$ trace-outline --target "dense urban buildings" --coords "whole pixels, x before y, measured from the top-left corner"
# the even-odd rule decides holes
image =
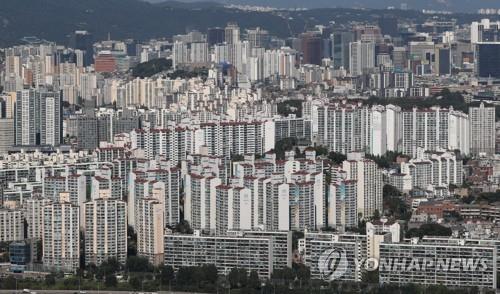
[[[46,40],[24,39],[24,43],[3,49],[0,70],[0,238],[0,257],[10,261],[6,275],[40,275],[50,282],[53,273],[64,273],[108,288],[161,291],[167,283],[170,289],[200,292],[250,287],[265,294],[283,290],[315,291],[311,279],[350,285],[366,282],[374,288],[442,285],[452,290],[476,287],[483,291],[496,289],[500,246],[500,156],[500,124],[497,119],[500,93],[500,23],[486,19],[474,21],[451,18],[447,13],[421,12],[410,18],[396,8],[370,12],[378,16],[374,19],[324,22],[311,16],[304,29],[289,25],[297,11],[247,6],[226,6],[224,10],[287,18],[287,37],[266,22],[251,26],[246,19],[231,19],[225,27],[189,28],[182,34],[146,40],[117,40],[81,29],[69,35],[69,47]],[[62,288],[57,280],[51,289]],[[209,268],[209,275],[198,275]]]

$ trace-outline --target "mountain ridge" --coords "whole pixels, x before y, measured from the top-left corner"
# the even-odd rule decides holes
[[[268,6],[280,8],[333,8],[337,7],[350,8],[361,8],[384,9],[391,6],[399,9],[402,3],[406,3],[409,9],[413,9],[420,10],[424,9],[433,10],[447,10],[455,12],[472,12],[471,9],[475,12],[481,8],[493,8],[500,9],[500,1],[492,0],[407,0],[403,1],[399,0],[310,0],[306,1],[302,0],[218,0],[213,0],[223,4],[253,5],[260,6]],[[181,2],[190,3],[196,2],[196,0],[180,0]],[[143,0],[155,3],[162,2],[162,0]]]
[[[392,14],[398,18],[410,20],[420,24],[432,17],[417,11],[385,10],[366,10],[342,8],[330,9],[312,9],[304,11],[292,11],[260,12],[231,9],[209,2],[187,4],[176,1],[153,4],[136,0],[3,0],[0,9],[0,48],[21,43],[23,37],[32,36],[62,44],[67,44],[68,36],[76,30],[86,30],[91,32],[96,40],[108,39],[108,32],[113,39],[133,38],[140,40],[167,37],[194,29],[206,32],[207,27],[224,26],[229,22],[237,21],[242,29],[259,26],[268,30],[273,35],[284,38],[296,35],[319,24],[324,24],[334,21],[339,24],[346,24],[351,21],[364,22],[377,22],[379,15]],[[452,14],[438,17],[445,19],[456,18],[459,24],[469,23],[482,17],[474,14]],[[500,16],[490,16],[492,20]]]

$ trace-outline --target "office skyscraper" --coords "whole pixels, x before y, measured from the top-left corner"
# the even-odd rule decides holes
[[[303,58],[302,63],[305,64],[311,64],[320,65],[322,57],[322,40],[320,35],[316,33],[312,32],[308,32],[300,35],[301,45],[301,49],[303,54]]]
[[[436,47],[435,54],[435,73],[439,75],[447,75],[451,74],[451,51],[449,47]]]
[[[482,42],[495,42],[500,41],[500,22],[494,22],[487,19],[482,19],[481,22],[472,22],[470,32],[471,30],[471,43],[474,44]]]
[[[92,34],[87,31],[75,31],[72,35],[70,41],[70,47],[76,49],[83,51],[84,55],[84,61],[83,66],[87,66],[91,65],[94,61],[93,53],[93,38]]]
[[[224,43],[225,39],[225,29],[219,27],[215,27],[213,28],[209,28],[207,31],[207,41],[209,46],[212,46],[218,44]]]
[[[334,32],[331,36],[331,42],[333,43],[331,47],[332,51],[331,55],[333,59],[334,64],[334,68],[338,69],[342,67],[345,69],[349,69],[349,45],[353,40],[353,34],[350,32]]]
[[[365,71],[371,69],[375,67],[375,43],[369,42],[358,41],[350,43],[350,65],[349,67],[351,74],[355,76],[363,74]]]
[[[266,48],[269,46],[270,38],[269,34],[267,30],[264,30],[259,27],[258,27],[254,29],[248,29],[247,32],[247,37],[251,47],[254,48]]]
[[[225,42],[228,44],[234,44],[239,42],[240,40],[240,30],[239,26],[235,23],[228,23],[228,24],[225,29]]]
[[[475,56],[475,68],[477,76],[481,78],[500,78],[500,42],[493,42],[491,43],[479,43],[476,45]]]

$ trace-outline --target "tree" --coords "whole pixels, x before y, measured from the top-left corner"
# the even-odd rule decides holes
[[[158,273],[156,278],[160,280],[162,284],[169,284],[175,277],[174,270],[172,266],[161,265],[158,269]]]
[[[283,274],[282,278],[287,282],[293,281],[295,279],[296,275],[293,269],[288,267],[287,267],[283,269],[282,274]]]
[[[16,289],[16,285],[17,283],[16,278],[12,276],[8,276],[8,277],[4,279],[2,283],[4,288],[7,289]]]
[[[174,231],[177,232],[184,234],[192,234],[193,231],[192,230],[188,221],[184,220],[182,220],[175,226]]]
[[[328,154],[328,148],[325,146],[318,146],[314,147],[317,157],[318,156],[328,156],[329,152]]]
[[[116,273],[120,270],[121,266],[117,259],[113,257],[105,261],[98,267],[97,266],[97,271],[96,275],[100,278],[99,279],[105,276],[117,274]]]
[[[134,230],[133,227],[129,226],[128,225],[127,232],[127,256],[133,256],[137,255],[137,235]]]
[[[244,161],[244,156],[240,154],[232,154],[231,157],[231,161],[234,162],[239,162]]]
[[[45,284],[50,287],[51,286],[55,285],[56,282],[55,275],[52,273],[45,276]]]
[[[389,185],[384,185],[383,190],[383,198],[384,214],[388,215],[393,216],[398,219],[409,220],[411,216],[411,208],[406,204],[402,198],[402,194],[398,189],[393,186]]]
[[[206,281],[212,284],[214,284],[217,282],[218,278],[218,272],[217,268],[214,264],[210,264],[208,265],[204,265],[203,264],[202,269],[204,273],[203,275],[205,280]]]
[[[308,281],[310,278],[310,268],[303,264],[293,264],[295,265],[295,269],[296,275],[300,282],[300,287],[302,287],[302,282],[304,281]]]
[[[303,101],[302,100],[298,100],[294,99],[296,100],[288,100],[278,103],[277,108],[278,115],[279,114],[285,117],[286,117],[291,114],[295,114],[297,118],[302,116],[302,105]]]
[[[409,230],[406,234],[407,239],[408,238],[417,237],[421,238],[424,236],[451,236],[452,232],[450,228],[442,226],[442,225],[434,223],[430,223],[432,224],[425,224],[421,225],[418,229],[414,228]]]
[[[379,281],[379,269],[372,271],[364,271],[362,275],[362,281],[365,283],[378,283]]]
[[[194,274],[193,267],[180,267],[178,271],[176,276],[176,280],[178,284],[183,285],[189,285],[193,283],[194,281]]]
[[[249,275],[248,282],[248,287],[254,289],[259,289],[261,285],[260,284],[260,280],[257,271],[253,270],[252,270]]]
[[[132,256],[131,256],[127,258],[126,267],[127,271],[130,272],[152,272],[153,268],[149,261],[146,257]]]
[[[94,263],[90,263],[86,268],[86,277],[93,280],[96,275],[98,270],[96,265]]]
[[[132,69],[132,75],[135,77],[145,78],[146,77],[150,77],[154,75],[163,71],[169,70],[172,66],[172,60],[163,58],[158,58],[160,59],[154,59],[147,62],[141,63]]]
[[[347,160],[347,158],[344,154],[335,152],[330,152],[328,155],[328,159],[333,162],[333,163],[337,165],[342,164],[343,161]]]
[[[137,276],[133,276],[129,278],[129,283],[131,287],[135,290],[138,290],[142,288],[142,283],[143,281],[141,277]]]
[[[280,140],[275,143],[274,153],[276,154],[276,158],[279,159],[284,159],[285,155],[285,152],[288,151],[293,150],[293,147],[297,145],[297,139],[295,138],[287,138]]]
[[[115,275],[113,274],[107,274],[105,278],[105,286],[109,288],[112,288],[117,286],[117,279]]]
[[[202,267],[192,267],[192,279],[197,283],[198,287],[199,288],[200,288],[201,282],[205,281],[204,271]]]
[[[247,283],[247,273],[245,269],[239,269],[235,267],[236,268],[232,268],[228,276],[228,278],[231,288],[238,288],[245,287]]]

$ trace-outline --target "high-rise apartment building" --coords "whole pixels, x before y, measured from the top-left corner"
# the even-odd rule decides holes
[[[163,239],[164,231],[164,205],[158,199],[152,198],[147,198],[145,199],[141,199],[137,201],[136,221],[137,245],[137,254],[148,258],[151,263],[157,265],[163,263],[164,259],[164,237]]]
[[[487,106],[482,102],[479,107],[469,107],[470,131],[470,148],[471,154],[476,155],[482,154],[493,155],[495,152],[495,140],[496,136],[495,119],[496,121],[495,107],[491,106]]]
[[[250,189],[237,187],[235,188],[223,185],[216,186],[216,235],[225,235],[228,230],[249,230],[252,228],[251,219],[251,193]]]
[[[321,233],[305,232],[304,237],[302,240],[303,248],[298,249],[304,251],[304,262],[310,269],[312,279],[330,279],[359,282],[362,277],[362,271],[361,262],[367,257],[366,246],[366,235],[349,235],[325,233]],[[337,269],[339,273],[344,273],[340,276],[328,276],[332,273],[325,270],[328,265],[321,263],[333,261],[330,259],[322,260],[325,253],[329,253],[335,256],[334,254],[342,254],[341,258],[346,259],[341,263],[337,263]]]
[[[33,198],[25,200],[23,204],[24,215],[27,225],[27,239],[42,239],[43,235],[43,225],[44,217],[43,210],[45,206],[51,203],[50,199],[39,197],[33,197]]]
[[[328,104],[318,107],[318,140],[320,144],[328,147],[330,151],[346,154],[349,152],[362,151],[372,152],[367,150],[370,146],[372,133],[368,131],[371,125],[370,112],[367,106],[352,104],[334,103],[336,104]]]
[[[86,203],[85,204],[85,263],[88,264],[92,263],[98,266],[103,262],[111,258],[115,258],[120,264],[125,264],[127,255],[127,205],[124,201],[104,198],[100,198]]]
[[[190,224],[193,229],[215,231],[216,229],[216,215],[217,191],[216,187],[222,184],[221,179],[210,176],[204,176],[196,174],[187,174],[184,180],[185,188],[184,211],[184,217]]]
[[[44,89],[28,89],[19,91],[16,93],[15,114],[14,120],[15,130],[15,145],[25,146],[46,145],[57,146],[61,144],[62,138],[62,99],[60,93],[55,91]]]
[[[338,227],[351,228],[358,226],[358,214],[357,203],[358,199],[357,192],[357,180],[339,180],[334,183],[330,184],[329,188],[327,212],[328,216],[328,226],[334,228]]]
[[[456,244],[437,242],[430,240],[421,240],[417,238],[400,243],[380,243],[380,258],[383,265],[379,266],[379,278],[381,283],[402,284],[416,283],[427,285],[441,285],[458,287],[496,288],[496,263],[497,255],[495,246],[491,245],[466,244],[465,240],[456,240]],[[460,261],[451,266],[450,260]],[[477,267],[468,264],[473,262]]]
[[[0,209],[0,242],[8,242],[13,241],[24,240],[24,223],[23,214],[22,210]]]
[[[418,148],[423,148],[424,150],[435,151],[439,148],[446,150],[460,150],[462,154],[469,154],[470,149],[469,134],[469,123],[467,114],[451,109],[446,109],[438,107],[434,107],[429,109],[419,109],[415,108],[410,111],[402,111],[401,138],[401,152],[408,155],[416,157]]]
[[[360,213],[362,218],[371,218],[375,213],[375,211],[382,212],[383,208],[382,189],[383,187],[382,172],[376,163],[372,160],[363,158],[362,154],[356,153],[348,154],[348,159],[343,162],[343,169],[346,173],[346,180],[357,180],[357,210],[359,215]]]
[[[14,100],[9,94],[4,96],[0,96],[0,134],[3,134],[0,137],[0,154],[4,154],[14,145],[15,135],[14,120],[12,106],[12,101]]]
[[[212,264],[216,266],[220,274],[226,274],[233,268],[245,268],[248,272],[256,271],[260,278],[270,278],[273,268],[273,240],[271,237],[251,236],[202,236],[198,230],[192,235],[165,234],[165,265],[171,266],[176,270],[184,266],[196,266]],[[236,255],[235,250],[238,252]]]
[[[79,207],[69,202],[69,195],[66,193],[60,193],[61,200],[43,207],[44,218],[43,223],[43,235],[42,239],[43,249],[43,263],[45,268],[55,271],[74,272],[80,267],[80,216]]]

